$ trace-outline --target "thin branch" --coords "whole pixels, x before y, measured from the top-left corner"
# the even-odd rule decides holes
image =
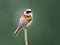
[[[27,36],[28,38],[27,33],[27,29],[24,29],[25,41],[25,45],[28,45],[28,39]]]

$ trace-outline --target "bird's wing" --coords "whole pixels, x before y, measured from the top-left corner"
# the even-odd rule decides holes
[[[22,20],[21,22],[20,20],[19,27],[22,28],[28,24],[30,22],[26,20]]]
[[[23,20],[22,22],[21,20],[18,26],[18,27],[14,33],[14,36],[17,36],[21,29],[26,26],[29,22],[27,20]]]

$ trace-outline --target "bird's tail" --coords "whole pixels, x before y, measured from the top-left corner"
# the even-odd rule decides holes
[[[17,36],[21,29],[21,27],[18,27],[13,34],[15,37]]]

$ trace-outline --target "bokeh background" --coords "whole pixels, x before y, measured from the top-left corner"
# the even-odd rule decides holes
[[[0,0],[0,45],[25,45],[24,40],[24,31],[22,30],[17,37],[15,37],[12,35],[15,30],[16,29],[18,25],[19,19],[21,15],[24,11],[25,10],[28,8],[32,9],[33,13],[33,20],[32,24],[28,29],[28,37],[29,45],[60,45],[60,0]]]

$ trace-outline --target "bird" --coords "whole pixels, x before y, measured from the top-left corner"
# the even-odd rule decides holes
[[[19,33],[20,31],[24,29],[29,27],[31,25],[33,18],[33,13],[31,9],[26,9],[21,16],[19,20],[19,23],[17,28],[13,33],[14,36],[16,37]]]

